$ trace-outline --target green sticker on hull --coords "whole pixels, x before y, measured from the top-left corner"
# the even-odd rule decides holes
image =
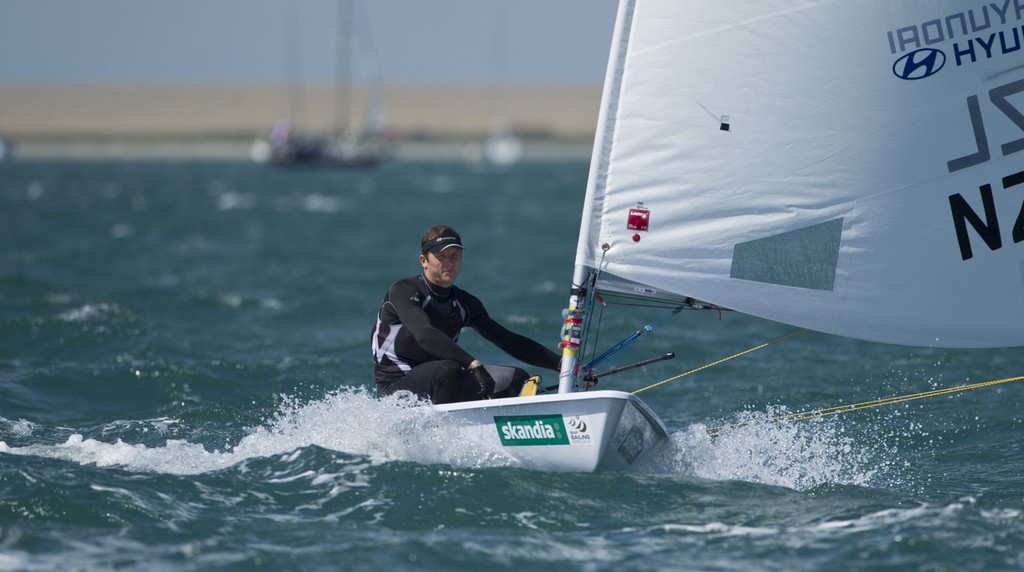
[[[554,415],[495,416],[494,419],[500,441],[505,446],[524,446],[565,445],[569,444],[568,436],[562,415]]]

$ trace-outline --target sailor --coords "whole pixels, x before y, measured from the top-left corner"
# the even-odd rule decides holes
[[[451,227],[439,225],[428,229],[422,236],[419,260],[423,273],[394,283],[383,298],[372,334],[371,344],[375,363],[374,372],[378,396],[384,396],[404,389],[438,404],[494,397],[517,396],[528,375],[525,370],[513,366],[484,365],[457,344],[463,327],[471,327],[484,338],[513,357],[532,366],[558,371],[561,356],[537,342],[510,331],[490,317],[479,298],[453,285],[461,269],[463,246],[460,235]]]

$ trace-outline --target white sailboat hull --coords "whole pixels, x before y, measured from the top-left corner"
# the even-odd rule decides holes
[[[668,435],[664,424],[650,408],[634,395],[619,391],[603,390],[597,391],[542,395],[445,404],[435,406],[458,420],[470,437],[501,449],[525,468],[566,472],[629,471],[637,468],[666,442]]]

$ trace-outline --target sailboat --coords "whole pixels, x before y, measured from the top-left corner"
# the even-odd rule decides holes
[[[481,144],[481,156],[488,164],[499,167],[506,167],[516,164],[522,159],[524,152],[523,142],[514,132],[508,115],[507,54],[506,30],[508,19],[502,3],[494,3],[489,6],[489,15],[492,32],[490,35],[493,76],[491,90],[492,117],[488,131]]]
[[[383,100],[380,90],[375,87],[370,90],[370,107],[365,129],[357,130],[352,127],[350,118],[354,37],[353,33],[354,11],[353,0],[339,0],[337,7],[337,25],[336,76],[333,88],[333,127],[329,134],[304,133],[297,131],[289,117],[280,118],[273,126],[268,140],[255,142],[250,154],[255,161],[282,165],[367,166],[377,164],[387,153],[390,143],[383,129]],[[295,44],[294,34],[290,34],[290,44]],[[296,66],[296,62],[289,62],[292,67]]]
[[[492,120],[490,129],[481,146],[482,156],[489,164],[501,167],[506,167],[516,164],[522,159],[524,152],[524,146],[520,138],[513,133],[505,117],[499,117]]]
[[[563,340],[563,358],[557,393],[444,406],[525,466],[548,470],[582,471],[633,468],[666,441],[665,425],[634,395],[612,390],[588,391],[594,361],[583,358],[595,295],[643,299],[676,310],[722,308],[819,332],[889,344],[951,348],[1016,347],[1024,343],[1024,15],[1009,2],[950,0],[622,0],[619,6],[583,210]]]

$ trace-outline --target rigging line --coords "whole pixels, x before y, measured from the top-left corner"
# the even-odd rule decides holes
[[[661,385],[704,370],[721,364],[725,362],[748,354],[753,352],[790,339],[806,333],[808,330],[804,329],[762,344],[732,355],[704,365],[699,367],[632,392],[634,395]]]
[[[594,326],[594,334],[593,343],[586,348],[596,354],[601,330],[601,325],[603,321],[603,315],[606,305],[602,302],[597,315],[596,323]],[[579,361],[583,361],[584,355],[587,355],[585,351],[581,351]],[[591,310],[591,318],[593,319],[595,311]],[[589,329],[588,331],[588,343],[589,341]]]
[[[600,275],[609,247],[606,243],[602,248],[601,257],[597,264],[597,267],[592,270],[587,279],[586,284],[586,292],[583,310],[584,314],[583,329],[580,341],[580,354],[576,364],[585,355],[586,349],[592,347],[596,353],[596,339],[599,334],[599,330],[595,330],[595,341],[593,346],[590,345],[590,335],[593,325],[591,318],[594,316],[594,303],[598,300],[597,293],[597,280]],[[602,309],[601,315],[603,319],[603,309],[605,306],[602,301]]]
[[[989,381],[944,388],[913,394],[883,398],[865,402],[854,404],[824,408],[778,416],[771,419],[771,423],[776,424],[809,420],[843,413],[908,402],[914,400],[951,394],[1024,380],[1024,376],[1016,376]],[[710,436],[715,436],[725,429],[746,426],[750,423],[739,423],[724,426],[708,428],[707,431]]]
[[[677,306],[659,320],[655,322],[644,326],[616,344],[580,368],[583,370],[591,370],[598,365],[619,351],[634,343],[659,328],[671,318],[682,311],[683,306]]]

